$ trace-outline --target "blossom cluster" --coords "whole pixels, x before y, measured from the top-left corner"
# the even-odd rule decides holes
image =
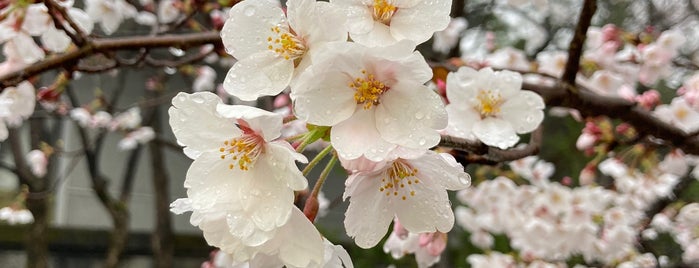
[[[432,71],[416,46],[447,26],[450,1],[338,1],[290,0],[285,11],[271,1],[248,1],[237,4],[231,8],[221,32],[222,41],[227,51],[237,59],[224,79],[223,86],[228,93],[242,100],[251,101],[263,96],[277,95],[288,89],[294,121],[310,124],[312,131],[288,139],[301,139],[293,145],[300,151],[323,136],[331,142],[323,151],[332,150],[348,173],[343,197],[351,199],[344,220],[347,233],[360,247],[367,248],[377,245],[395,219],[405,231],[419,238],[421,248],[431,243],[445,244],[446,234],[453,226],[454,216],[446,190],[462,190],[470,185],[470,177],[451,155],[427,150],[440,143],[440,131],[448,126],[448,110],[440,96],[424,84],[433,77]],[[293,192],[303,190],[307,183],[293,163],[293,159],[305,162],[305,157],[293,151],[286,141],[276,140],[282,127],[282,116],[243,106],[227,106],[212,93],[178,94],[170,111],[170,123],[179,143],[185,146],[185,153],[194,159],[185,183],[189,196],[173,203],[174,212],[194,211],[191,222],[202,229],[208,242],[231,256],[233,263],[254,262],[258,256],[275,256],[287,266],[316,266],[322,264],[315,254],[323,250],[307,248],[304,254],[296,252],[296,258],[307,262],[292,263],[290,257],[267,247],[290,247],[289,239],[301,240],[297,231],[291,233],[289,225],[302,223],[300,211],[293,206]],[[540,97],[520,92],[521,79],[516,73],[506,73],[502,84],[487,83],[489,75],[461,77],[462,83],[471,83],[467,88],[454,87],[453,102],[473,103],[475,109],[488,109],[484,132],[503,126],[511,126],[512,131],[487,140],[488,135],[477,136],[484,142],[507,139],[500,147],[506,148],[516,144],[516,134],[532,131],[541,122],[543,103]],[[429,253],[432,265],[443,248]],[[318,197],[313,194],[306,201],[306,208]],[[311,220],[315,217],[312,206],[310,211],[303,210]],[[526,124],[518,123],[522,116],[529,118]],[[419,249],[405,252],[424,254]],[[306,238],[305,244],[315,245]]]
[[[475,267],[566,267],[564,262],[574,256],[582,256],[587,263],[600,263],[622,267],[655,267],[659,260],[651,254],[639,254],[635,246],[637,242],[637,229],[641,227],[642,213],[646,207],[638,204],[639,197],[621,188],[618,193],[599,186],[587,186],[572,188],[548,180],[552,173],[550,164],[531,156],[510,165],[516,175],[526,179],[530,184],[516,185],[512,179],[502,176],[492,180],[480,182],[476,187],[460,191],[456,196],[465,206],[455,208],[457,223],[469,233],[470,243],[485,250],[491,249],[494,245],[495,240],[493,235],[505,235],[513,249],[518,251],[518,259],[496,252],[486,255],[470,255],[468,261]],[[605,163],[600,169],[609,170]],[[661,187],[650,185],[649,189]]]

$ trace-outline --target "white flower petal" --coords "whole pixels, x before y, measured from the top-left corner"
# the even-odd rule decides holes
[[[191,201],[191,206],[196,210],[200,210],[209,209],[218,203],[223,202],[231,202],[232,198],[237,198],[235,193],[239,187],[235,180],[237,176],[245,175],[241,171],[236,169],[232,170],[228,168],[228,163],[220,159],[219,154],[210,153],[206,153],[195,159],[187,172],[184,186],[188,189],[187,193],[188,197]]]
[[[501,149],[506,149],[516,144],[520,140],[511,124],[503,119],[498,118],[488,117],[479,122],[473,126],[473,134],[481,141],[487,145],[495,146]]]
[[[500,107],[501,110],[500,117],[510,122],[518,133],[527,133],[532,131],[537,128],[544,118],[543,110],[545,106],[542,98],[536,93],[529,91],[520,91],[514,96],[503,103]]]
[[[12,39],[5,43],[6,46],[13,46],[19,57],[26,64],[31,64],[36,62],[44,58],[45,54],[43,50],[37,45],[31,37],[25,34],[21,33]]]
[[[420,1],[414,6],[397,10],[391,19],[391,34],[396,37],[405,38],[420,43],[427,41],[435,32],[443,30],[448,26],[450,19],[448,15],[451,9],[451,0],[436,0],[434,1]]]
[[[450,231],[454,222],[454,217],[447,194],[447,193],[436,180],[441,178],[432,178],[430,173],[422,174],[422,170],[418,170],[417,179],[418,177],[421,183],[413,183],[410,188],[415,192],[415,196],[409,196],[404,200],[395,199],[393,206],[397,217],[402,225],[409,231],[414,233],[431,232],[439,231],[444,232]]]
[[[276,160],[265,159],[271,155],[260,156],[253,169],[245,172],[250,172],[249,176],[240,179],[235,181],[240,186],[238,194],[241,201],[242,208],[259,229],[265,231],[269,231],[286,223],[293,204],[294,197],[293,190],[287,187],[288,183],[287,181],[288,163],[282,163],[276,164]]]
[[[277,255],[280,260],[288,267],[303,267],[316,266],[323,263],[324,249],[323,240],[321,235],[313,225],[298,208],[293,207],[288,223],[280,228],[276,237],[272,240],[262,246],[262,252],[271,255]]]
[[[460,103],[454,103],[452,102],[446,106],[446,110],[448,115],[449,124],[448,122],[447,132],[449,135],[453,135],[459,137],[469,139],[475,139],[471,132],[472,132],[472,128],[475,123],[481,120],[480,114],[470,107]]]
[[[355,159],[363,155],[368,159],[372,161],[383,161],[386,157],[395,146],[382,138],[380,134],[376,129],[375,114],[373,110],[364,110],[361,106],[357,106],[356,111],[350,118],[334,126],[331,130],[331,141],[334,147],[342,158],[349,159]]]
[[[420,177],[428,177],[433,181],[441,185],[448,190],[461,190],[467,188],[470,184],[470,176],[464,171],[464,167],[455,160],[454,157],[449,154],[443,153],[435,153],[432,151],[428,151],[424,156],[410,162],[413,166],[419,170]]]
[[[299,82],[299,90],[292,92],[291,96],[294,101],[294,109],[297,116],[307,122],[312,124],[328,126],[335,125],[351,116],[357,106],[354,96],[354,91],[347,85],[353,78],[342,72],[325,72],[320,77],[313,78],[313,73],[308,71],[302,75],[310,77]]]
[[[84,33],[89,34],[91,33],[94,27],[94,23],[92,19],[91,19],[89,15],[80,9],[76,8],[69,8],[68,13],[71,18]]]
[[[254,100],[261,96],[272,95],[277,95],[286,88],[291,80],[294,70],[294,62],[278,56],[273,51],[262,51],[241,59],[230,69],[224,81],[223,85],[227,92],[243,100],[250,101]]]
[[[362,34],[350,31],[349,35],[353,41],[366,46],[370,47],[374,47],[390,45],[395,43],[398,41],[391,34],[389,26],[386,25],[380,22],[374,22],[374,24],[370,31]]]
[[[267,37],[272,33],[270,29],[285,21],[285,16],[281,8],[269,1],[265,0],[259,1],[242,1],[231,8],[228,18],[221,31],[221,35],[222,41],[227,51],[237,59],[243,59],[262,51],[267,51]]]
[[[362,248],[370,248],[376,245],[385,235],[389,225],[394,218],[394,214],[388,210],[388,204],[382,200],[384,196],[384,192],[379,191],[380,185],[380,180],[376,177],[364,177],[360,175],[356,178],[359,185],[352,195],[349,206],[345,214],[344,224],[348,235],[354,238],[357,245]]]
[[[429,148],[434,146],[440,142],[440,134],[435,130],[444,129],[447,125],[447,115],[440,97],[428,88],[420,84],[407,83],[403,83],[399,82],[381,96],[381,102],[376,108],[376,127],[383,138],[390,142],[403,146],[411,148]]]
[[[241,135],[243,133],[239,129],[235,127],[234,122],[221,117],[216,113],[216,105],[222,102],[218,96],[209,92],[201,92],[192,94],[180,93],[172,100],[173,106],[168,110],[170,117],[169,121],[172,128],[173,132],[179,143],[199,152],[218,150],[225,140]]]
[[[485,79],[479,79],[480,75],[479,72],[471,68],[459,68],[456,72],[452,72],[447,75],[446,87],[447,97],[451,103],[454,103],[458,105],[466,105],[474,102],[473,100],[477,95],[479,89],[487,87],[483,84]]]
[[[295,161],[306,163],[308,162],[307,158],[302,154],[295,152],[291,146],[285,141],[275,141],[267,144],[266,151],[266,160],[270,162],[267,164],[280,170],[274,174],[276,175],[275,179],[286,182],[288,188],[295,191],[299,191],[307,188],[308,184],[307,180],[297,167]]]
[[[64,52],[68,48],[71,43],[71,39],[61,30],[52,27],[44,32],[41,36],[42,45],[49,50],[57,53]]]
[[[178,198],[170,204],[170,211],[176,214],[182,214],[186,212],[191,211],[193,210],[191,202],[192,201],[188,198]]]
[[[33,4],[28,6],[26,10],[25,18],[22,24],[22,30],[29,34],[33,36],[38,36],[48,29],[50,25],[53,25],[51,18],[48,14],[48,8],[43,4]]]
[[[244,127],[248,127],[255,131],[256,133],[261,134],[265,141],[270,141],[280,137],[283,121],[283,115],[263,110],[255,107],[243,105],[229,105],[218,103],[216,106],[216,112],[226,118],[232,118],[244,120],[248,125]]]

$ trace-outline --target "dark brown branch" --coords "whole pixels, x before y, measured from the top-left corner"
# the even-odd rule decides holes
[[[699,137],[693,133],[687,133],[676,127],[656,117],[650,112],[634,103],[617,97],[601,96],[579,85],[571,85],[559,82],[553,85],[534,84],[525,82],[522,86],[523,89],[533,91],[541,96],[548,107],[556,106],[576,109],[586,116],[605,116],[622,120],[630,124],[638,131],[641,136],[652,136],[663,140],[689,154],[699,154]],[[452,144],[447,147],[459,148],[459,146],[469,146],[469,151],[479,147],[475,145],[464,145]],[[438,66],[446,68],[451,71],[456,71],[456,66],[444,64]],[[436,63],[432,63],[431,67],[438,67]]]
[[[79,46],[83,46],[87,41],[87,35],[83,31],[75,22],[70,16],[63,6],[58,4],[52,0],[45,0],[44,3],[48,9],[50,13],[54,13],[52,17],[53,18],[55,27],[64,31],[71,39],[75,44]],[[67,29],[57,16],[54,14],[57,13],[63,18],[74,31]]]
[[[592,18],[596,11],[596,0],[585,0],[573,38],[570,43],[568,51],[568,59],[561,80],[574,85],[577,73],[579,69],[580,59],[582,55],[582,50],[585,43],[587,31],[591,23]]]
[[[10,145],[11,153],[12,153],[18,177],[21,184],[26,184],[32,189],[34,177],[32,173],[31,175],[30,169],[25,159],[25,154],[23,149],[19,131],[18,129],[10,127],[8,130],[8,136],[7,141]]]
[[[502,162],[511,161],[538,154],[541,144],[543,133],[543,129],[541,126],[532,133],[528,144],[524,147],[505,150],[488,146],[480,142],[469,141],[465,139],[443,135],[438,146],[449,147],[465,153],[467,155],[460,155],[460,158],[469,163],[475,163],[492,165]]]
[[[126,171],[123,178],[122,183],[122,187],[119,198],[120,202],[124,203],[128,203],[130,199],[137,168],[140,158],[141,152],[143,147],[139,144],[136,148],[131,151],[127,161],[126,167]]]
[[[71,68],[76,65],[82,59],[99,52],[104,52],[120,50],[133,50],[147,48],[177,47],[182,49],[207,44],[213,44],[220,46],[221,42],[220,37],[218,32],[206,32],[202,33],[195,33],[146,37],[139,36],[133,37],[107,38],[93,39],[92,42],[78,49],[49,58],[17,71],[0,77],[0,85],[3,88],[13,86],[31,77],[53,69],[62,68]]]

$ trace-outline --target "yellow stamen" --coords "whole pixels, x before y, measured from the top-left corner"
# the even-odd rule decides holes
[[[480,114],[482,118],[491,116],[496,115],[500,112],[500,106],[502,103],[502,99],[499,93],[494,93],[490,90],[480,90],[476,98],[479,102],[479,105],[477,107]]]
[[[253,165],[258,156],[262,153],[264,141],[261,137],[253,134],[245,134],[245,135],[222,142],[225,145],[218,150],[224,154],[219,155],[221,159],[225,159],[229,156],[233,163],[229,165],[229,169],[233,169],[237,166],[241,170],[246,171]]]
[[[270,28],[272,35],[267,38],[268,45],[268,49],[275,52],[280,56],[287,60],[294,60],[301,57],[306,52],[306,48],[301,39],[300,39],[294,34],[285,28],[281,28],[278,26]]]
[[[399,192],[401,192],[400,199],[405,201],[410,196],[415,196],[415,191],[412,187],[413,183],[418,183],[418,179],[416,177],[418,170],[412,167],[407,163],[400,159],[394,161],[390,168],[385,172],[386,177],[382,179],[382,184],[378,190],[382,192],[386,191],[386,196],[391,196],[391,191],[393,196],[399,196]],[[403,182],[407,182],[407,188],[405,183]]]
[[[364,78],[357,78],[352,82],[349,83],[348,86],[356,91],[354,97],[355,101],[359,104],[364,104],[364,109],[370,109],[371,107],[380,103],[380,96],[390,88],[383,83],[376,80],[373,74],[369,74]],[[362,70],[362,74],[366,74],[366,70]]]
[[[373,9],[373,17],[375,21],[378,21],[386,25],[390,25],[390,21],[394,13],[396,12],[397,8],[396,6],[392,5],[390,0],[374,0]]]

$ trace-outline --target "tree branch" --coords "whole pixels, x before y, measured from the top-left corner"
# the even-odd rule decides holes
[[[577,73],[579,69],[580,59],[582,55],[582,50],[585,43],[587,31],[591,23],[592,18],[596,10],[596,0],[585,0],[576,28],[574,36],[570,43],[568,53],[568,59],[561,80],[570,84],[574,84]]]
[[[1,76],[0,77],[0,85],[3,89],[7,87],[14,86],[27,79],[34,76],[53,69],[61,68],[70,69],[77,65],[80,60],[96,53],[123,50],[133,50],[147,48],[177,47],[182,49],[207,44],[213,44],[217,46],[221,46],[221,40],[218,32],[206,32],[202,33],[195,33],[145,37],[141,36],[114,38],[97,38],[79,49],[75,50],[49,58],[29,66],[23,69]]]

